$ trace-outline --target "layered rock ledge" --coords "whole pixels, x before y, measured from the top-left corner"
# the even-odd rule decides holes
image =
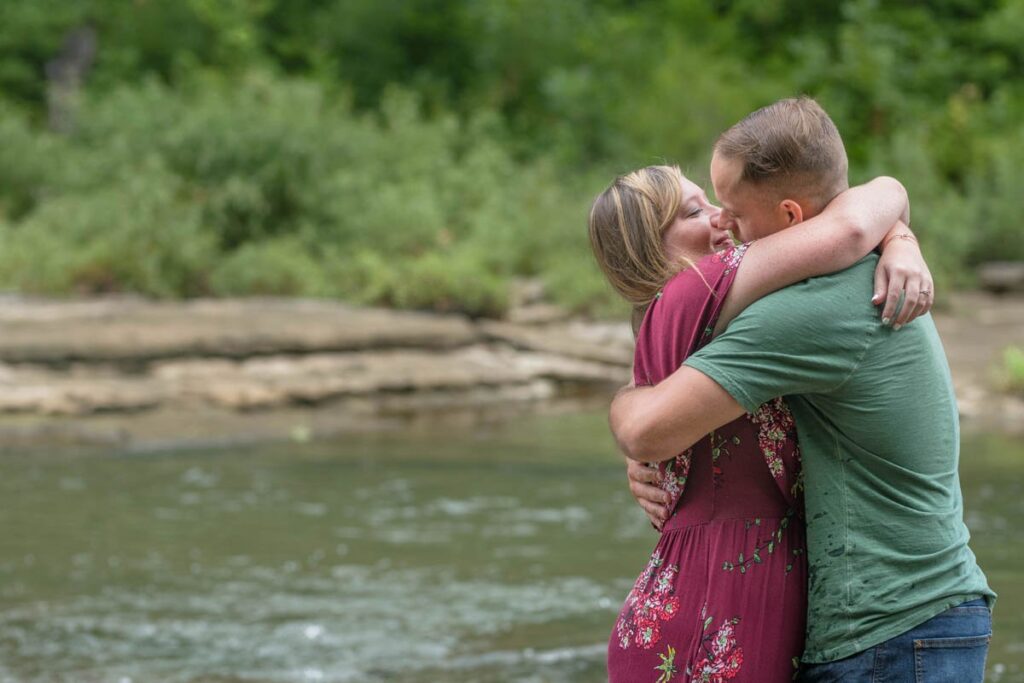
[[[549,306],[519,309],[506,321],[473,321],[460,317],[353,307],[328,301],[264,299],[153,302],[135,298],[64,301],[9,297],[0,302],[0,449],[86,443],[130,448],[227,440],[299,439],[393,426],[397,420],[435,420],[492,414],[538,406],[554,410],[588,401],[599,406],[629,377],[633,341],[627,325],[571,319]],[[993,392],[990,374],[1004,346],[1024,343],[1024,299],[971,294],[954,298],[952,310],[936,316],[952,366],[962,413],[968,418],[1024,425],[1022,403]]]
[[[328,301],[264,299],[151,302],[136,298],[60,301],[11,297],[0,301],[0,446],[17,447],[40,441],[131,442],[137,432],[164,432],[160,425],[177,425],[182,439],[292,437],[364,428],[399,415],[483,410],[588,395],[604,395],[628,379],[633,345],[628,329],[621,325],[579,322],[546,315],[543,323],[474,322],[462,317],[353,307]],[[320,416],[321,428],[305,426],[296,417]],[[161,438],[176,441],[172,429]]]

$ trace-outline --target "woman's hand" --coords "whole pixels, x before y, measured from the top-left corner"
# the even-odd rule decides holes
[[[659,468],[627,458],[627,473],[630,491],[647,515],[654,527],[660,531],[668,516],[667,504],[669,500],[669,495],[658,487],[660,477]]]
[[[914,237],[907,226],[901,222],[887,235],[882,248],[882,255],[876,268],[874,294],[871,302],[878,305],[885,301],[881,315],[883,324],[892,326],[896,330],[918,317],[930,311],[934,302],[934,285],[931,274]]]

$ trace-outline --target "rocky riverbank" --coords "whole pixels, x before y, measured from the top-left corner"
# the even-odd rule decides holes
[[[628,378],[633,344],[627,325],[569,319],[542,304],[518,309],[508,322],[473,321],[460,317],[360,308],[324,301],[264,299],[151,302],[135,298],[65,301],[7,298],[0,305],[0,449],[13,449],[81,445],[135,449],[227,441],[301,440],[356,431],[388,429],[402,423],[485,419],[517,409],[577,409],[581,404],[600,405]],[[1024,425],[1022,402],[992,391],[991,371],[1005,345],[1024,342],[1024,299],[968,294],[955,297],[951,310],[936,316],[950,358],[964,419],[1006,430]]]
[[[522,308],[518,316],[545,322],[474,322],[462,317],[360,308],[325,301],[265,299],[150,302],[132,297],[70,302],[11,298],[0,304],[0,447],[17,448],[63,444],[90,444],[130,448],[228,440],[304,439],[358,430],[387,428],[398,421],[452,419],[485,416],[547,402],[574,402],[587,397],[603,397],[628,378],[632,341],[626,326],[574,321]]]

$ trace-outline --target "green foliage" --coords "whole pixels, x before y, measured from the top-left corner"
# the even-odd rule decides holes
[[[61,147],[61,141],[49,135],[33,130],[26,118],[11,108],[0,107],[0,221],[20,218],[32,209],[51,183],[59,169],[54,167],[51,160]]]
[[[202,230],[198,206],[184,199],[180,181],[157,164],[150,164],[125,170],[118,182],[84,192],[74,191],[45,198],[24,220],[3,225],[3,249],[0,255],[0,279],[25,291],[94,293],[120,291],[134,291],[156,296],[187,296],[206,292],[205,278],[216,256],[209,235]]]
[[[440,250],[426,253],[396,264],[373,252],[363,252],[350,262],[345,263],[341,284],[345,293],[358,302],[386,304],[402,308],[430,309],[441,312],[460,312],[475,316],[500,316],[507,308],[508,280],[482,266],[480,257],[460,251]]]
[[[484,114],[464,123],[452,116],[423,117],[417,97],[396,89],[386,94],[379,117],[353,113],[343,98],[329,99],[315,82],[277,78],[257,71],[231,86],[215,78],[198,79],[187,91],[150,83],[118,89],[82,108],[76,134],[67,139],[35,134],[15,116],[0,127],[4,152],[26,156],[30,165],[10,164],[0,199],[8,217],[0,259],[0,282],[28,291],[63,292],[137,291],[158,297],[221,294],[329,295],[367,303],[498,316],[506,309],[509,278],[559,269],[558,247],[582,244],[585,204],[577,194],[565,196],[566,187],[550,164],[516,162],[493,137],[500,120]]]
[[[303,296],[317,296],[323,293],[325,286],[322,280],[322,265],[313,258],[301,242],[293,238],[285,237],[247,243],[228,254],[214,265],[209,277],[210,291],[214,294],[226,296],[249,295]]]
[[[1008,391],[1024,395],[1024,349],[1016,346],[1010,346],[1005,349],[1003,355],[1003,362],[1000,371],[1000,380],[1003,387]]]
[[[84,19],[81,6],[61,0],[40,0],[32,3],[6,2],[0,3],[0,58],[0,92],[17,102],[39,105],[45,101],[45,65],[58,51],[68,29]]]
[[[968,179],[968,188],[973,206],[977,207],[977,213],[973,216],[972,225],[975,229],[967,256],[967,262],[972,264],[989,260],[1024,260],[1024,232],[1021,228],[1021,220],[1024,209],[1024,199],[1020,190],[1020,175],[1021,161],[1024,157],[1024,126],[1020,126],[1012,135],[1003,136],[986,144],[977,169]]]
[[[883,173],[899,177],[911,191],[914,225],[941,289],[970,283],[970,267],[993,256],[1024,259],[1024,232],[1016,226],[1024,206],[1014,178],[1024,155],[1024,2],[1020,0],[949,0],[933,3],[768,1],[502,0],[81,0],[0,2],[0,286],[47,292],[130,290],[157,296],[264,294],[331,296],[361,302],[498,316],[506,307],[509,281],[516,276],[542,277],[557,300],[577,310],[621,313],[593,263],[583,230],[589,199],[617,173],[648,163],[677,162],[699,182],[705,182],[708,152],[716,134],[752,109],[803,91],[820,99],[845,134],[854,181]],[[88,25],[96,30],[98,52],[69,135],[47,133],[47,67],[71,30]]]
[[[865,175],[872,176],[887,174],[901,179],[907,188],[911,201],[911,223],[936,282],[938,301],[942,301],[942,293],[957,285],[966,284],[969,280],[969,274],[963,264],[963,254],[971,246],[974,237],[970,231],[976,220],[976,210],[971,201],[963,192],[943,181],[927,145],[927,130],[899,132],[891,141],[874,152],[873,165]]]

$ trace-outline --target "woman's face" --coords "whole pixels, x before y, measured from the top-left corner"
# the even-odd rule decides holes
[[[727,231],[718,227],[718,218],[721,210],[709,202],[704,191],[694,183],[682,177],[682,201],[676,217],[662,235],[663,246],[669,259],[675,261],[682,257],[695,261],[709,254],[729,247],[733,244]]]

